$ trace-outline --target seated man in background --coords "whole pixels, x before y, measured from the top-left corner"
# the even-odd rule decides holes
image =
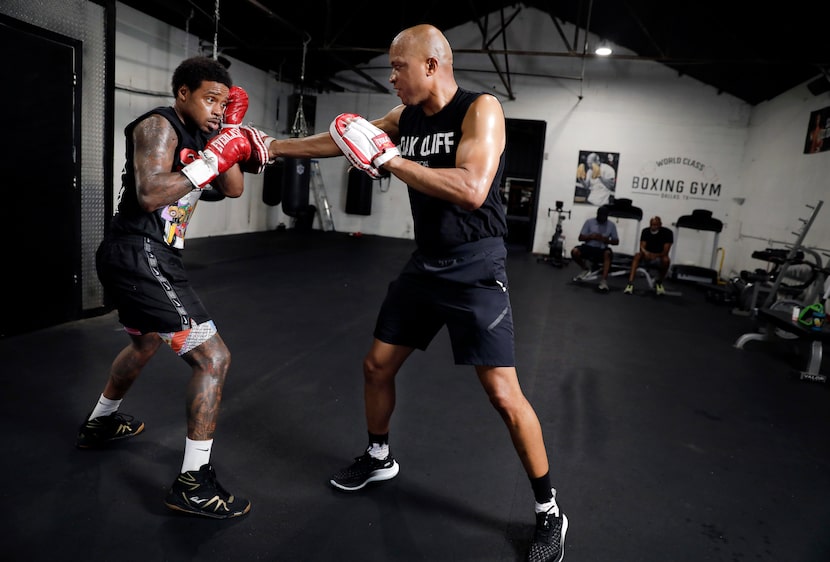
[[[601,280],[599,284],[599,291],[608,292],[607,278],[610,270],[612,255],[611,245],[617,245],[619,241],[616,225],[608,219],[608,209],[605,205],[597,209],[596,217],[587,219],[583,225],[578,238],[583,244],[574,248],[571,253],[572,258],[583,270],[573,281],[581,281],[587,278],[592,273],[590,268],[586,265],[586,260],[596,264],[602,264]]]
[[[670,267],[669,251],[673,243],[673,231],[663,226],[660,216],[655,216],[650,219],[650,228],[643,229],[640,238],[640,251],[633,258],[628,283],[624,290],[624,294],[633,294],[634,285],[633,285],[636,272],[641,263],[646,267],[652,267],[658,270],[658,276],[654,286],[657,295],[665,294],[663,281]]]

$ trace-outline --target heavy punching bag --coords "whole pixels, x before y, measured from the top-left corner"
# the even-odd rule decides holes
[[[284,168],[284,160],[278,159],[274,164],[266,166],[263,176],[263,190],[262,195],[263,203],[269,206],[275,206],[280,204],[282,199]]]
[[[284,213],[289,216],[294,217],[306,214],[309,206],[310,169],[311,159],[295,158],[284,158],[284,169],[282,189],[282,208]]]
[[[200,197],[200,201],[214,202],[221,201],[226,197],[223,193],[218,190],[214,188],[204,189]]]
[[[350,168],[348,172],[348,178],[345,211],[348,214],[365,215],[371,215],[373,180],[369,175],[356,168]]]

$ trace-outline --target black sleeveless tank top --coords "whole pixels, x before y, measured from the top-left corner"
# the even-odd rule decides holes
[[[503,237],[507,232],[505,212],[500,199],[499,188],[504,168],[504,154],[502,152],[498,169],[485,201],[481,207],[470,212],[450,202],[426,195],[412,188],[408,188],[414,224],[414,233],[417,246],[422,252],[438,254],[458,245],[490,237]],[[456,151],[462,135],[460,127],[471,103],[482,94],[459,88],[452,100],[439,112],[430,116],[425,115],[420,106],[408,106],[403,109],[399,120],[400,141],[398,146],[403,157],[431,168],[450,168],[456,166]]]
[[[149,213],[141,209],[137,200],[136,185],[134,173],[134,154],[133,131],[137,124],[153,114],[161,115],[169,121],[176,131],[179,140],[176,149],[176,157],[171,172],[178,171],[198,157],[198,151],[203,149],[211,135],[196,128],[189,128],[184,125],[172,107],[158,107],[140,116],[125,127],[126,143],[126,163],[122,175],[122,186],[119,196],[118,211],[111,222],[111,231],[112,235],[134,234],[146,237],[176,249],[183,249],[186,230],[202,191],[195,189],[173,204],[165,206]]]

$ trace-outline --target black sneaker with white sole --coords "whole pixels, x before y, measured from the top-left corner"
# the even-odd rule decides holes
[[[568,518],[556,506],[550,511],[536,514],[536,526],[526,562],[561,562],[564,557],[564,549],[565,537],[568,526]]]
[[[165,500],[166,506],[171,509],[189,514],[218,519],[226,519],[245,515],[250,511],[251,505],[247,499],[236,497],[228,492],[218,483],[215,471],[211,464],[205,464],[197,471],[188,471],[180,474],[171,487]]]
[[[399,473],[399,465],[391,455],[383,460],[372,458],[367,451],[362,456],[356,457],[354,463],[337,472],[329,482],[336,488],[347,491],[354,491],[362,489],[365,485],[371,482],[388,480],[393,478]]]

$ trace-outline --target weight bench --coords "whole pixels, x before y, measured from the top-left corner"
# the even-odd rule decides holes
[[[631,264],[631,257],[626,260],[624,256],[618,260],[616,253],[612,253],[612,259],[608,276],[610,278],[615,277],[628,276]],[[589,265],[590,273],[585,277],[580,279],[578,283],[584,283],[601,280],[603,264],[594,262],[586,259],[586,264]]]
[[[806,341],[810,341],[810,355],[808,359],[806,369],[799,372],[799,379],[816,382],[826,382],[827,376],[821,373],[823,343],[830,342],[830,325],[825,324],[820,331],[806,327],[792,320],[792,312],[788,310],[761,308],[758,312],[758,319],[761,325],[758,332],[744,334],[738,338],[734,346],[742,350],[747,342],[756,340],[765,341],[774,341],[782,339],[788,339]],[[782,338],[776,331],[783,332],[793,337]]]
[[[609,221],[611,218],[622,219],[628,219],[636,222],[635,233],[635,251],[639,252],[639,240],[640,228],[643,215],[642,209],[632,205],[630,199],[619,198],[614,200],[611,204],[605,205],[608,211]],[[627,277],[630,271],[633,255],[621,252],[617,252],[612,250],[612,258],[608,278],[624,276]],[[591,272],[587,277],[580,279],[580,282],[588,282],[600,280],[603,264],[601,263],[595,264],[589,260],[586,260]]]
[[[640,240],[642,220],[644,215],[642,209],[632,205],[631,199],[615,199],[613,204],[607,206],[609,213],[609,218],[628,219],[636,221],[636,227],[633,238],[633,253],[614,252],[608,277],[628,277],[635,254],[640,253]],[[654,291],[656,281],[651,272],[655,270],[645,266],[639,266],[635,272],[635,278],[639,276],[645,278],[650,291]],[[599,268],[585,280],[598,279],[601,273],[602,264],[599,264]],[[681,291],[665,290],[665,296],[682,296]]]
[[[650,291],[654,291],[656,281],[655,277],[650,272],[660,273],[658,269],[639,266],[638,267],[635,273],[635,277],[640,276],[645,278],[647,282]],[[671,290],[665,289],[664,296],[682,296],[682,292],[677,290]],[[666,278],[669,278],[668,274]]]

